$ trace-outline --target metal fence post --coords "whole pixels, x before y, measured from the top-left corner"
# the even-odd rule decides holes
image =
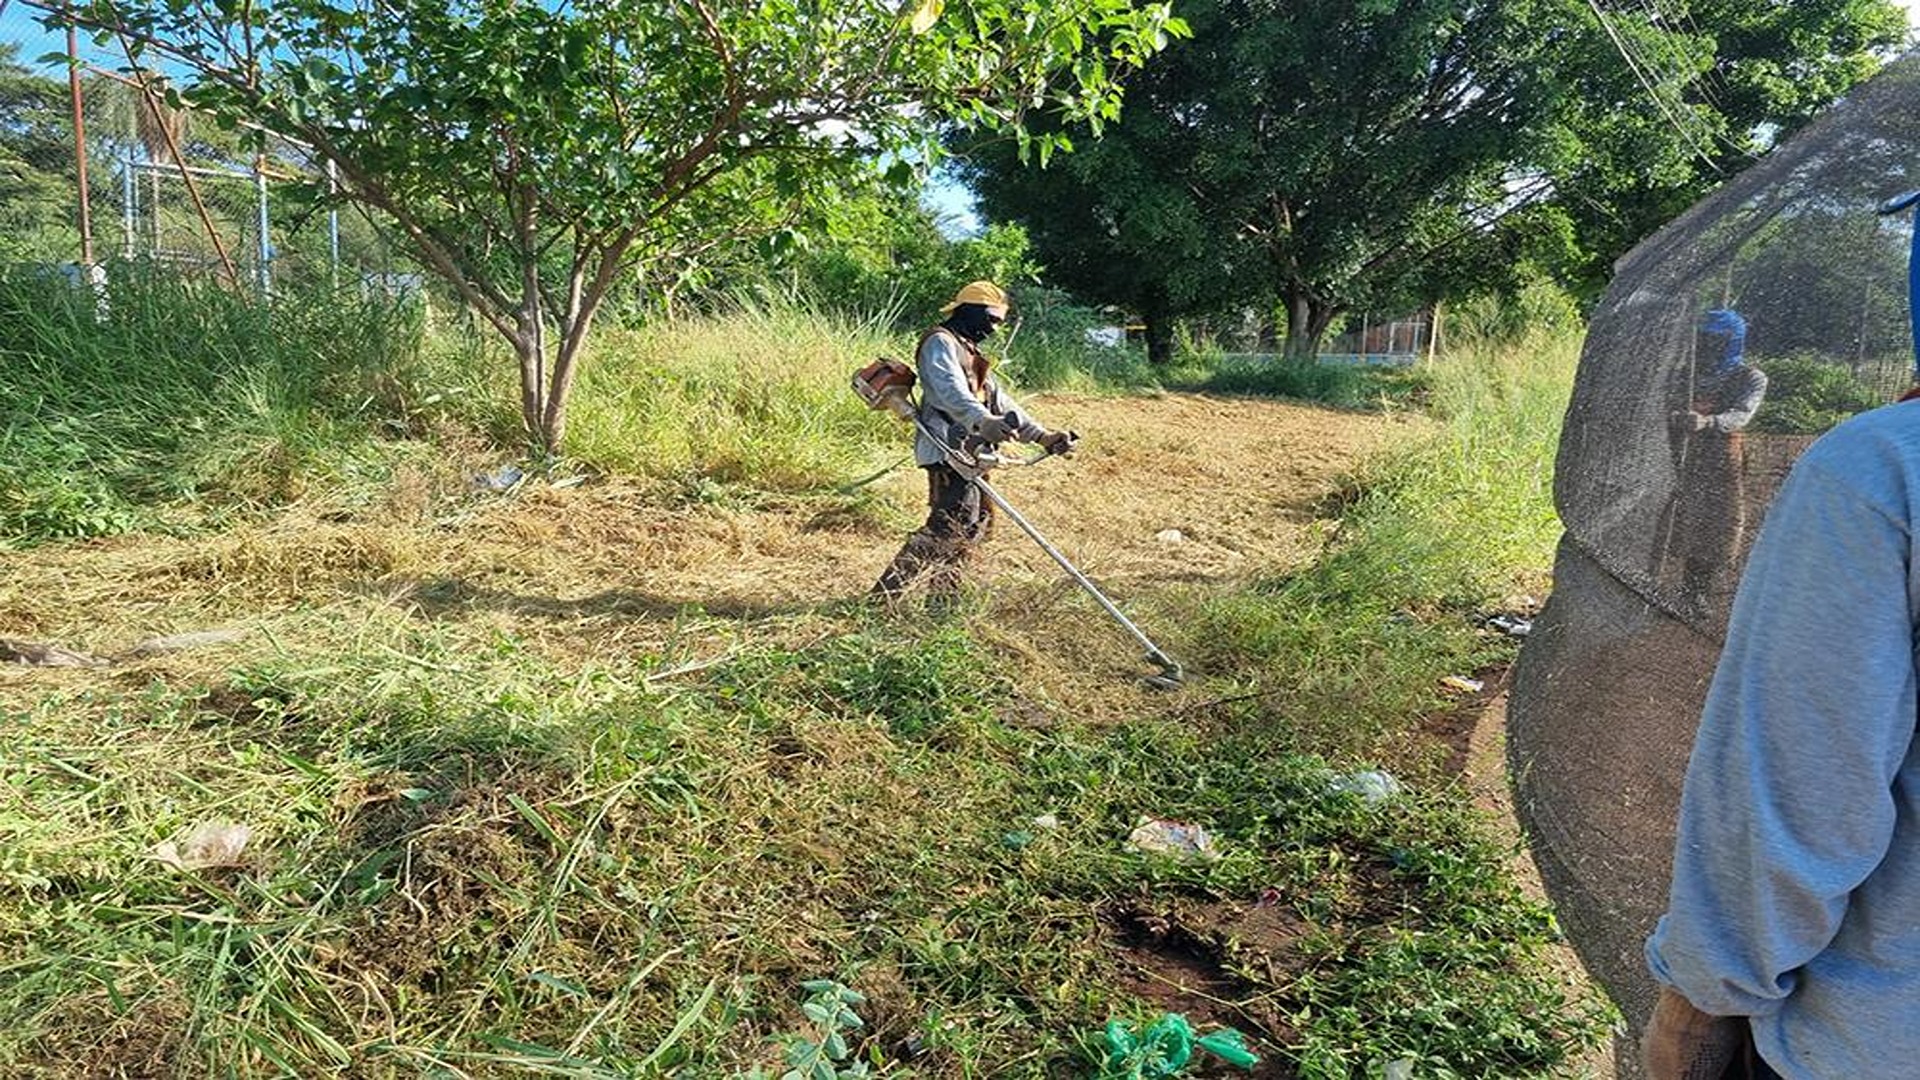
[[[332,288],[337,290],[339,286],[340,248],[339,215],[337,200],[338,188],[337,165],[331,158],[326,161],[326,173],[328,180],[329,207],[328,217],[330,265],[330,281]]]
[[[271,245],[268,233],[269,223],[268,192],[264,166],[264,150],[256,154],[254,165],[254,177],[257,195],[257,231],[258,287],[260,296],[263,300],[270,295],[272,283],[271,270]]]
[[[131,262],[135,255],[134,240],[136,227],[136,171],[133,150],[129,147],[121,163],[122,172],[123,258]]]

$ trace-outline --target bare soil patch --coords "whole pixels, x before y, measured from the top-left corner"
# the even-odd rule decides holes
[[[1129,993],[1168,1012],[1184,1014],[1199,1033],[1226,1026],[1240,1030],[1263,1060],[1249,1073],[1206,1062],[1196,1075],[1237,1075],[1282,1080],[1296,1075],[1276,1049],[1298,1041],[1280,1008],[1276,986],[1284,986],[1304,968],[1298,945],[1309,928],[1285,903],[1198,902],[1177,898],[1150,905],[1125,906],[1110,913],[1108,918],[1122,963],[1121,986]]]

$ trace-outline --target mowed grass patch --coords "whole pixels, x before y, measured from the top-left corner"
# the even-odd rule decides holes
[[[1339,493],[1338,519],[1322,556],[1302,570],[1255,580],[1246,588],[1187,596],[1173,605],[1187,631],[1183,645],[1198,667],[1235,685],[1218,710],[1242,723],[1278,725],[1294,733],[1301,751],[1419,759],[1418,722],[1448,702],[1439,680],[1510,660],[1515,643],[1476,629],[1475,617],[1493,612],[1529,610],[1543,598],[1559,526],[1552,504],[1551,467],[1580,341],[1572,335],[1536,335],[1513,345],[1459,349],[1427,371],[1439,431],[1384,452]]]
[[[8,717],[0,935],[19,944],[0,960],[0,1059],[13,1075],[416,1075],[729,1076],[781,1060],[783,1038],[803,1029],[802,982],[832,977],[865,993],[854,1052],[890,1075],[1093,1076],[1103,1022],[1154,1014],[1138,987],[1155,958],[1127,927],[1162,919],[1232,992],[1230,1015],[1283,1075],[1340,1077],[1406,1057],[1463,1076],[1539,1076],[1591,1035],[1593,1018],[1529,958],[1553,927],[1505,878],[1505,854],[1452,793],[1437,788],[1376,806],[1329,789],[1330,767],[1266,732],[1196,725],[1173,715],[1037,725],[962,628],[851,617],[803,647],[747,646],[716,667],[648,684],[639,666],[568,670],[543,664],[507,638],[471,639],[434,627],[319,656],[262,656],[205,685],[71,693]],[[239,865],[182,874],[149,857],[152,846],[210,820],[247,823],[255,834]],[[1218,857],[1189,863],[1145,857],[1124,842],[1143,816],[1198,822],[1214,833]],[[1226,913],[1284,912],[1289,938],[1235,943]]]
[[[1196,674],[1182,697],[1033,693],[1092,681],[1027,676],[1124,642],[1076,597],[984,599],[948,626],[830,603],[709,617],[689,597],[723,593],[730,569],[669,571],[690,545],[754,559],[755,509],[665,518],[613,512],[637,490],[523,491],[521,512],[345,524],[293,522],[293,535],[221,537],[182,578],[131,573],[104,583],[81,547],[53,552],[70,596],[144,592],[171,615],[204,602],[282,609],[245,642],[186,661],[8,683],[0,764],[0,1067],[21,1076],[728,1076],[780,1065],[789,1040],[811,1030],[805,982],[833,978],[865,994],[849,1049],[887,1076],[1095,1076],[1107,1019],[1150,1020],[1168,1007],[1249,1032],[1273,1076],[1365,1076],[1411,1059],[1419,1076],[1540,1077],[1598,1034],[1595,1007],[1570,997],[1538,957],[1553,922],[1512,887],[1505,849],[1409,735],[1438,695],[1433,679],[1506,648],[1464,618],[1536,571],[1537,490],[1508,495],[1501,473],[1542,476],[1550,435],[1500,435],[1517,403],[1546,400],[1512,390],[1447,408],[1445,433],[1386,455],[1352,485],[1321,559],[1288,575],[1127,589],[1122,597]],[[220,820],[255,830],[240,865],[181,874],[151,857],[155,845]],[[1218,859],[1150,860],[1125,842],[1144,816],[1205,825]],[[1389,754],[1411,791],[1378,806],[1330,790],[1329,780]],[[428,551],[464,543],[477,550],[444,563]]]

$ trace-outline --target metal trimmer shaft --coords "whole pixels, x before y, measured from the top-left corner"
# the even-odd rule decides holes
[[[953,468],[977,487],[988,499],[1045,552],[1123,628],[1144,648],[1146,660],[1160,670],[1145,679],[1149,684],[1162,689],[1172,689],[1183,683],[1184,675],[1181,666],[1166,654],[1081,571],[986,480],[986,466],[949,446],[916,417],[915,426],[939,447]]]

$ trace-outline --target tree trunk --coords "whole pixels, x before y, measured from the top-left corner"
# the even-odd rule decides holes
[[[554,447],[544,424],[543,391],[544,335],[536,325],[530,327],[524,320],[511,339],[519,366],[523,425],[528,435],[535,445],[547,451]]]
[[[1316,361],[1324,335],[1343,309],[1339,305],[1328,303],[1312,296],[1303,290],[1290,290],[1285,297],[1287,315],[1287,327],[1282,356],[1288,361],[1309,362]]]
[[[1167,367],[1173,362],[1173,320],[1163,314],[1148,314],[1143,317],[1149,362],[1156,367]]]
[[[1171,365],[1173,357],[1174,320],[1165,293],[1155,288],[1139,298],[1137,310],[1144,328],[1149,362],[1156,367],[1166,367]]]
[[[558,452],[565,437],[568,403],[581,347],[585,340],[585,331],[583,327],[579,332],[566,334],[553,369],[552,384],[547,399],[543,425],[546,449],[550,452]]]

